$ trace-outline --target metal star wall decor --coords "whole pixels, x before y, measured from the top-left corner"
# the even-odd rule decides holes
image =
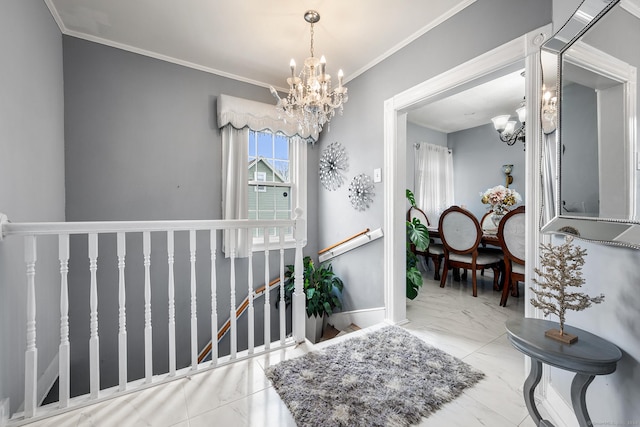
[[[372,178],[365,174],[360,174],[353,178],[349,187],[349,198],[352,205],[356,210],[361,211],[368,209],[373,201],[372,197],[376,194],[373,192],[374,186]]]
[[[345,178],[343,173],[348,171],[348,157],[345,148],[338,142],[334,142],[327,147],[322,153],[319,164],[319,173],[320,181],[326,190],[333,191],[341,187],[344,182]]]

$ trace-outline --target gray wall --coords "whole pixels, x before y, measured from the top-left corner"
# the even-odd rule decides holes
[[[347,84],[349,91],[349,102],[345,105],[344,116],[334,118],[329,132],[322,136],[319,146],[324,147],[330,142],[339,141],[346,147],[350,155],[350,177],[360,173],[374,174],[372,169],[383,166],[383,109],[384,101],[401,92],[522,35],[527,32],[547,24],[551,21],[551,1],[533,1],[484,0],[476,2],[360,76]],[[383,225],[383,184],[376,184],[376,197],[370,209],[364,212],[355,211],[349,204],[346,187],[333,192],[323,190],[319,191],[320,247],[325,247],[367,227],[373,229]],[[344,309],[349,310],[379,307],[384,306],[383,285],[383,246],[380,238],[367,251],[355,250],[335,260],[334,265],[338,274],[362,278],[357,281],[345,283],[345,290],[349,303]],[[384,181],[386,171],[382,170],[382,177]]]
[[[516,190],[522,197],[523,203],[525,199],[525,154],[522,142],[516,142],[513,146],[509,146],[500,140],[498,134],[491,123],[473,128],[448,134],[448,143],[453,152],[454,178],[454,189],[455,203],[468,209],[480,220],[487,211],[489,206],[481,203],[480,193],[497,185],[505,185],[505,176],[502,170],[502,165],[507,164],[514,165],[512,173],[513,181],[509,188]]]
[[[8,0],[0,3],[0,53],[3,59],[0,73],[0,212],[6,213],[11,221],[64,221],[64,183],[63,94],[62,85],[63,75],[61,34],[43,1]],[[0,399],[10,398],[11,410],[15,411],[24,399],[24,355],[26,339],[26,279],[22,238],[11,236],[0,242]],[[59,280],[55,274],[59,269],[56,260],[42,254],[57,254],[57,243],[45,240],[39,242],[36,282],[37,296],[40,302],[37,307],[37,341],[39,362],[38,371],[41,375],[55,356],[59,340],[59,305],[49,302],[59,300]]]
[[[598,151],[598,125],[596,92],[592,89],[578,84],[571,84],[563,87],[563,97],[562,106],[566,106],[562,113],[562,153],[561,160],[562,164],[561,199],[563,213],[574,215],[580,215],[586,212],[593,216],[598,216],[599,208],[599,187],[598,174],[594,172],[599,170]]]
[[[216,97],[221,93],[274,104],[269,90],[82,40],[65,36],[64,40],[67,220],[86,220],[221,219],[221,138],[216,121]],[[102,383],[107,387],[117,379],[117,264],[114,250],[115,238],[107,238],[101,243],[98,269]],[[127,242],[127,317],[130,379],[143,376],[143,278],[140,236]],[[167,367],[167,278],[165,236],[153,234],[152,239],[152,288],[154,339],[154,370],[159,371]],[[86,257],[86,239],[73,239],[70,287],[75,304],[72,308],[72,342],[88,342],[88,261]],[[176,286],[178,366],[189,364],[188,238],[176,235],[176,277],[183,277]],[[206,236],[199,234],[197,256],[199,349],[210,339],[209,247]],[[318,149],[309,149],[308,242],[305,253],[311,255],[317,253],[317,177]],[[72,350],[72,394],[87,392],[88,384],[87,346],[74,346]],[[229,316],[229,288],[221,282],[218,297],[219,324]],[[246,296],[245,260],[238,262],[237,303]],[[258,286],[264,282],[263,260],[258,253],[254,258],[254,283]],[[219,278],[228,277],[229,261],[218,259]],[[278,258],[271,255],[271,278],[278,274]],[[287,264],[293,263],[293,251],[287,251]],[[240,334],[239,341],[246,343],[246,337]],[[260,321],[255,330],[262,330]],[[258,332],[257,343],[262,339]]]
[[[605,301],[584,311],[567,313],[567,324],[592,332],[616,344],[624,352],[616,372],[607,376],[596,377],[586,396],[587,405],[594,424],[621,425],[637,424],[640,419],[640,408],[637,404],[640,399],[640,319],[637,312],[640,305],[640,295],[637,291],[639,278],[637,266],[640,262],[640,251],[599,245],[577,241],[580,246],[587,249],[588,253],[583,271],[586,284],[581,290],[591,295],[605,293]],[[629,49],[630,46],[637,46],[640,40],[626,38],[635,36],[627,26],[621,34],[608,36],[606,41],[618,50],[613,54],[626,60],[624,53],[637,53],[637,49]],[[580,1],[553,0],[553,28],[559,28],[578,5]],[[570,402],[570,389],[571,377],[565,372],[552,367],[551,372],[552,387],[559,392],[566,402]],[[623,41],[618,43],[616,37],[620,37]]]

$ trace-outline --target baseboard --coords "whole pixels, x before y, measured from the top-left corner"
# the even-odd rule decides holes
[[[347,312],[340,312],[332,314],[328,319],[328,323],[332,325],[339,330],[345,330],[349,325],[354,324],[362,328],[364,328],[378,324],[384,321],[385,311],[384,307],[379,308],[376,308],[360,310],[356,310]]]
[[[542,400],[541,405],[543,409],[547,412],[552,419],[553,424],[557,427],[579,427],[578,423],[572,408],[552,386],[551,385],[547,388],[546,399]]]

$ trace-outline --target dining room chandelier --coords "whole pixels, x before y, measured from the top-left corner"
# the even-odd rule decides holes
[[[296,77],[296,64],[293,58],[290,63],[291,76],[286,79],[290,90],[285,98],[281,98],[272,86],[270,91],[278,100],[276,108],[280,113],[285,122],[289,121],[297,122],[299,130],[308,132],[319,133],[326,124],[330,122],[337,109],[342,115],[344,103],[348,101],[347,88],[343,86],[343,71],[339,69],[337,89],[332,87],[331,77],[326,71],[326,60],[324,56],[319,59],[314,56],[314,26],[320,19],[319,12],[309,9],[304,15],[304,20],[310,24],[310,56],[304,62],[304,67]]]
[[[525,131],[526,109],[525,101],[524,98],[519,107],[515,110],[521,125],[516,128],[518,122],[514,120],[510,120],[512,115],[501,115],[494,117],[491,119],[496,130],[499,134],[500,140],[510,146],[515,144],[518,141],[525,143]]]

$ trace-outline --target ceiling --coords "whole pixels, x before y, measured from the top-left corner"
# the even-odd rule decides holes
[[[401,0],[393,2],[386,0],[281,0],[275,1],[253,0],[230,1],[194,0],[44,0],[63,34],[81,38],[257,85],[285,90],[291,57],[300,65],[310,53],[310,25],[302,18],[308,9],[318,10],[322,19],[314,26],[315,56],[326,55],[327,72],[336,76],[339,67],[344,70],[346,84],[409,43],[474,2],[476,0]],[[458,95],[428,106],[420,113],[410,114],[410,120],[434,129],[449,132],[488,123],[493,114],[513,112],[524,95],[524,80],[519,74],[474,89],[463,95]]]
[[[491,123],[491,118],[498,115],[511,114],[513,120],[517,119],[516,109],[520,106],[524,98],[525,88],[525,80],[523,76],[523,68],[515,64],[517,69],[501,76],[491,77],[489,81],[478,84],[474,84],[469,88],[423,106],[408,113],[408,121],[424,127],[445,133],[450,133]]]

